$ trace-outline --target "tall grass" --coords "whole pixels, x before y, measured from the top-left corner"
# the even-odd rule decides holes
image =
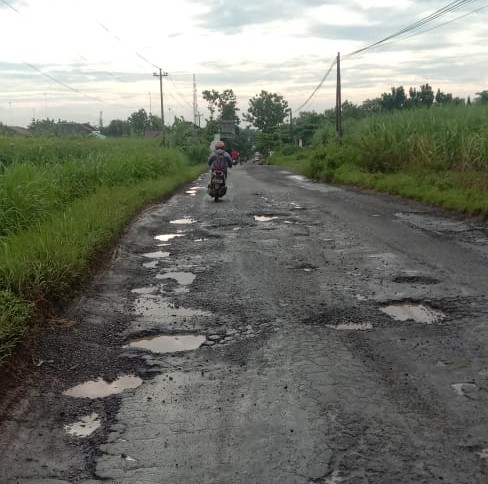
[[[0,151],[3,162],[0,171],[0,363],[11,351],[29,328],[30,317],[40,308],[65,299],[83,282],[91,265],[100,251],[113,241],[130,218],[149,202],[173,190],[179,185],[194,178],[206,168],[201,165],[190,164],[183,154],[175,150],[164,150],[155,142],[144,140],[91,141],[13,140],[0,139]],[[11,151],[12,143],[18,150]]]
[[[449,106],[391,112],[347,122],[343,139],[340,146],[332,139],[330,129],[326,127],[315,135],[315,139],[322,141],[298,168],[302,173],[319,180],[361,185],[406,196],[461,211],[488,215],[488,106],[475,105],[471,106]],[[285,158],[276,157],[274,163],[288,164]]]

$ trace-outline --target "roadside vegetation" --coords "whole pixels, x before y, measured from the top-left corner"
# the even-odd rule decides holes
[[[339,144],[335,139],[335,125],[332,119],[323,119],[310,136],[310,145],[304,148],[282,145],[270,159],[270,163],[287,166],[311,178],[322,181],[365,187],[407,197],[471,215],[488,216],[488,103],[478,102],[466,104],[460,101],[400,109],[379,110],[366,116],[354,115],[349,104],[349,116],[345,116],[343,136]]]
[[[129,139],[47,139],[0,137],[0,365],[29,330],[33,320],[48,316],[50,311],[80,288],[100,254],[115,241],[129,220],[144,206],[159,199],[183,183],[193,179],[206,168],[195,154],[186,155],[180,150],[161,148],[159,140]]]

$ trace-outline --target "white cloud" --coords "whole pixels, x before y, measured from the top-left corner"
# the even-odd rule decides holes
[[[192,119],[192,74],[196,73],[199,93],[205,89],[233,89],[239,100],[241,111],[246,111],[248,99],[263,89],[277,92],[285,97],[293,108],[299,106],[317,85],[337,52],[345,54],[374,42],[445,6],[446,0],[365,0],[262,0],[258,3],[244,3],[240,0],[228,0],[224,3],[214,0],[113,0],[77,2],[73,0],[9,0],[17,12],[0,3],[0,41],[4,47],[0,64],[0,122],[22,125],[29,123],[33,115],[84,121],[97,122],[101,109],[106,120],[117,117],[124,118],[140,107],[159,113],[159,82],[153,75],[156,65],[169,72],[172,80],[165,78],[165,104],[170,114]],[[344,98],[359,102],[369,97],[376,97],[394,85],[419,85],[425,82],[457,95],[467,96],[486,87],[488,71],[485,46],[488,40],[485,26],[487,9],[430,32],[383,47],[343,62]],[[331,106],[335,97],[333,74],[307,108],[322,110]],[[28,66],[25,61],[85,95],[80,95],[54,82]],[[477,0],[465,8],[473,10],[484,6],[484,1]],[[200,110],[205,108],[203,100],[199,98]],[[97,102],[87,96],[99,98],[102,102]]]

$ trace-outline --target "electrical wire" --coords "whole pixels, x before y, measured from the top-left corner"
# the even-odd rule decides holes
[[[343,60],[348,59],[354,56],[384,45],[388,45],[394,42],[394,39],[396,39],[410,32],[412,32],[428,24],[462,8],[478,0],[456,0],[441,8],[429,15],[412,24],[411,24],[397,32],[389,35],[365,47],[352,52],[342,57]],[[307,99],[296,111],[299,111],[305,107],[324,83],[333,67],[337,63],[337,58],[333,62],[319,84]],[[441,25],[401,38],[402,40],[441,26]],[[458,18],[463,18],[470,14],[482,10],[488,6],[483,6],[483,7],[463,15]],[[453,19],[444,23],[449,23],[458,19]],[[393,41],[386,44],[389,40]]]
[[[343,59],[347,59],[358,54],[372,49],[387,42],[388,41],[404,35],[443,17],[452,12],[456,11],[465,6],[478,0],[457,0],[453,2],[412,24],[411,24],[397,32],[389,35],[367,46],[352,52],[344,56]]]
[[[337,58],[334,58],[329,68],[323,77],[319,84],[312,93],[307,99],[296,111],[298,112],[302,110],[314,96],[316,93],[321,87],[325,81],[328,77],[333,68],[336,64],[337,62]]]

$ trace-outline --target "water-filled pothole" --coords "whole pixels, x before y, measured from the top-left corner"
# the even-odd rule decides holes
[[[76,437],[88,437],[101,427],[101,423],[99,415],[97,413],[93,413],[84,417],[79,421],[72,424],[68,424],[64,426],[64,429],[67,434]]]
[[[69,389],[62,393],[64,395],[77,398],[89,398],[91,399],[104,398],[108,396],[121,393],[126,390],[130,389],[134,389],[140,386],[143,382],[142,378],[132,375],[125,375],[112,382],[108,382],[101,378],[83,383]]]
[[[155,239],[163,242],[167,242],[175,238],[185,236],[185,234],[183,233],[174,233],[172,234],[164,234],[158,235],[154,237]]]
[[[254,215],[254,219],[257,221],[261,222],[265,222],[273,220],[279,218],[276,216],[260,216]]]
[[[172,279],[176,280],[178,284],[183,285],[189,285],[193,282],[196,277],[196,275],[190,272],[170,272],[163,274],[159,274],[155,277],[158,279]]]
[[[205,341],[205,336],[195,335],[173,335],[169,336],[167,335],[142,338],[134,340],[127,347],[146,349],[156,353],[173,353],[183,351],[189,351],[199,348]]]
[[[146,287],[136,288],[131,290],[132,293],[144,295],[153,294],[157,292],[158,290],[159,289],[155,286],[148,286],[150,287]]]
[[[144,253],[143,255],[144,257],[152,259],[166,258],[167,257],[170,255],[170,252],[160,251],[154,251],[156,252]]]
[[[146,268],[153,269],[157,267],[159,263],[158,259],[153,261],[149,262],[143,264],[143,267]]]
[[[137,298],[134,302],[134,313],[148,317],[157,319],[163,317],[189,318],[195,316],[205,316],[211,314],[200,310],[185,308],[180,306],[178,307],[161,299],[157,296],[150,295]]]
[[[179,219],[171,221],[169,222],[172,224],[191,224],[195,222],[193,219],[189,218],[181,218],[183,219]]]
[[[470,383],[454,383],[456,384],[451,384],[451,387],[457,395],[462,396],[466,396],[466,392],[473,391],[471,390],[476,390],[477,388],[476,384]]]
[[[326,325],[326,328],[327,327],[338,330],[347,331],[364,331],[373,329],[373,325],[370,323],[357,323],[347,322],[345,323],[341,323],[337,325]]]
[[[412,320],[419,323],[430,324],[439,322],[445,319],[446,317],[443,313],[436,311],[421,304],[408,303],[408,304],[389,305],[379,309],[394,319],[402,322]]]

